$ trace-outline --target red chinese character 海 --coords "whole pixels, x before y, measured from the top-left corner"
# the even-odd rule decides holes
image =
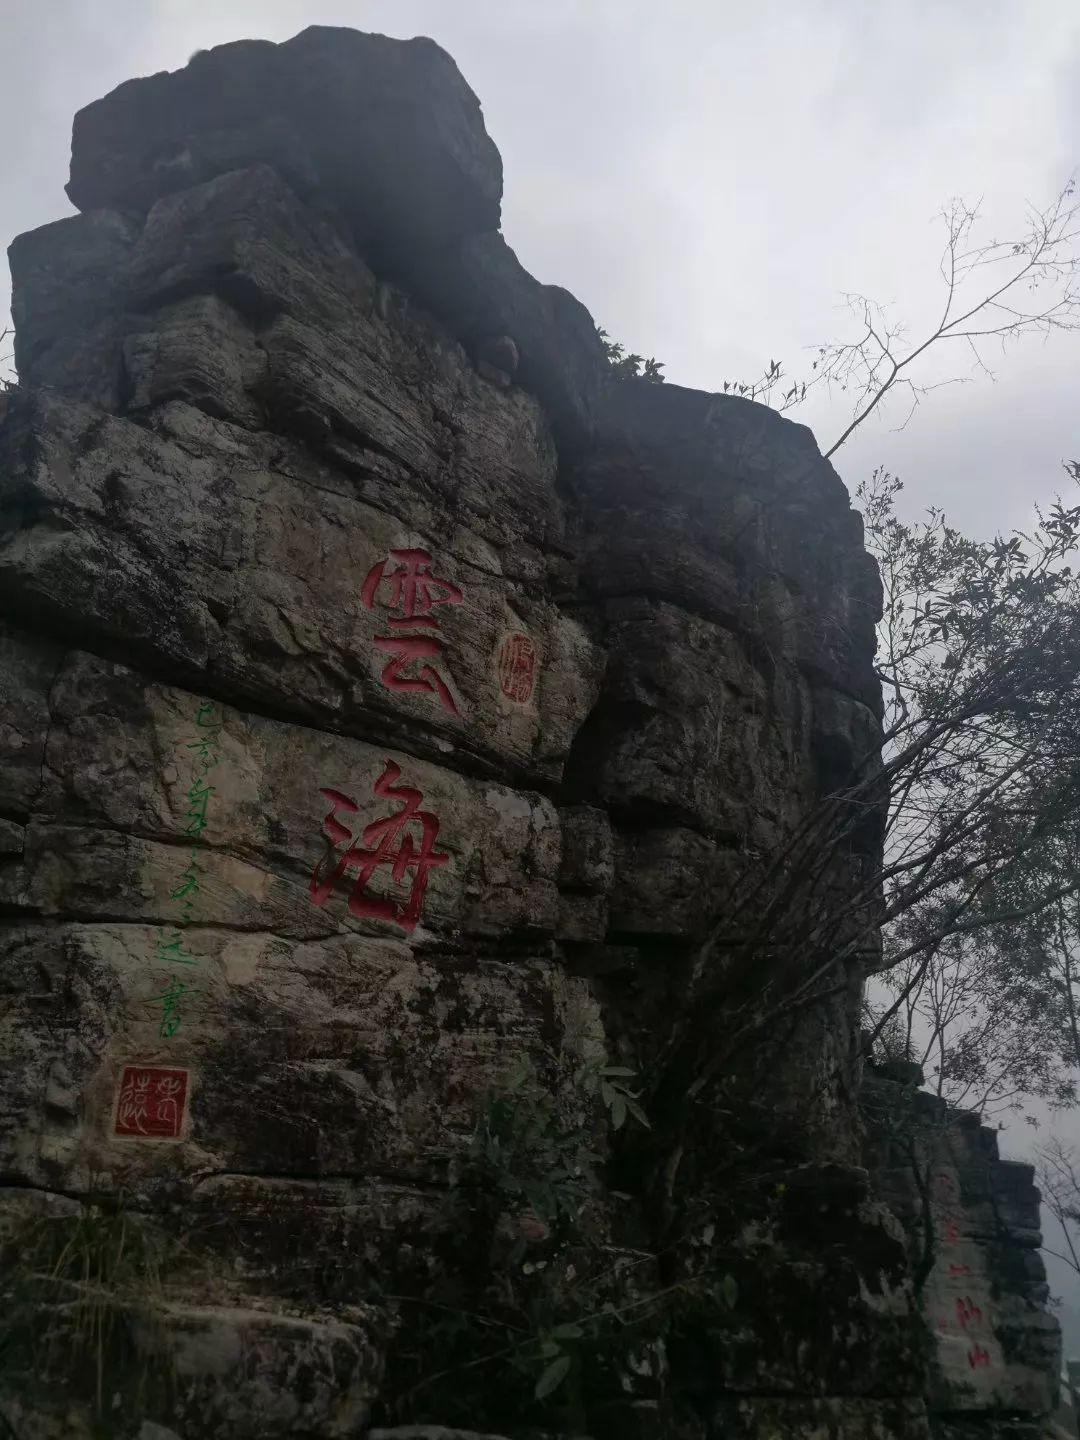
[[[187,1070],[146,1066],[125,1066],[122,1074],[116,1108],[114,1135],[156,1139],[177,1139],[182,1131],[188,1084]]]
[[[981,1346],[976,1344],[968,1352],[968,1358],[969,1366],[974,1369],[984,1366],[989,1366],[990,1362],[990,1356],[988,1351]]]
[[[520,704],[526,704],[533,693],[536,652],[531,638],[523,633],[514,633],[507,637],[501,649],[499,664],[500,685],[504,695]]]
[[[450,857],[433,849],[440,825],[436,815],[420,809],[424,797],[420,790],[396,784],[402,774],[399,766],[388,759],[383,773],[373,786],[376,797],[401,801],[403,808],[396,814],[365,826],[360,844],[352,843],[339,857],[333,847],[345,841],[353,842],[353,833],[337,819],[337,812],[356,813],[360,807],[351,798],[329,788],[320,791],[333,805],[324,822],[324,834],[331,843],[327,853],[317,865],[309,886],[314,904],[322,906],[329,897],[340,877],[351,869],[358,874],[348,904],[353,915],[391,922],[411,934],[421,917],[429,870],[447,864]],[[391,880],[400,886],[412,872],[408,901],[397,901],[367,894],[365,888],[380,866],[391,866]],[[421,826],[419,846],[415,845],[413,835],[405,832],[411,821]]]
[[[957,1318],[961,1327],[966,1328],[972,1325],[980,1324],[982,1320],[982,1310],[969,1297],[963,1298],[957,1297],[955,1304]]]
[[[437,606],[462,604],[463,593],[459,586],[432,573],[432,556],[427,550],[416,548],[391,549],[390,560],[379,561],[369,571],[361,590],[361,603],[370,611],[379,603],[401,612],[387,621],[395,634],[374,637],[375,647],[391,655],[380,676],[383,684],[393,692],[425,692],[435,695],[448,713],[459,716],[458,706],[447,684],[434,665],[426,662],[442,656],[442,644],[429,633],[401,634],[405,631],[429,632],[440,628],[432,612]],[[389,602],[379,602],[379,592],[385,586],[389,588]],[[417,661],[421,662],[412,674],[403,673],[410,664]],[[399,562],[397,569],[388,569],[391,560]]]

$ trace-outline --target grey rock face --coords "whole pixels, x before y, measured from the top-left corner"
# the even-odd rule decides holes
[[[906,1229],[913,1254],[925,1254],[927,1224],[936,1238],[919,1297],[931,1343],[928,1403],[935,1431],[997,1436],[1000,1414],[1015,1416],[1018,1433],[1039,1433],[1040,1419],[1055,1409],[1061,1361],[1061,1336],[1057,1320],[1045,1309],[1047,1285],[1039,1247],[1039,1198],[1032,1166],[998,1158],[996,1131],[981,1126],[977,1116],[918,1103],[904,1097],[902,1078],[876,1066],[866,1080],[867,1097],[877,1121],[868,1132],[867,1159],[878,1188]]]
[[[879,593],[846,492],[806,431],[747,401],[611,378],[589,314],[570,294],[529,277],[498,230],[501,167],[472,93],[438,46],[314,27],[281,47],[251,40],[197,54],[182,72],[129,82],[76,117],[70,194],[84,214],[18,238],[11,248],[20,379],[0,418],[0,1232],[22,1257],[2,1292],[13,1316],[70,1242],[113,1259],[110,1346],[85,1356],[75,1309],[33,1291],[44,1347],[14,1359],[0,1384],[0,1412],[21,1436],[89,1438],[103,1422],[122,1440],[384,1437],[612,1436],[926,1435],[915,1316],[902,1235],[849,1164],[855,1129],[844,1072],[860,972],[804,1032],[764,1043],[759,1096],[788,1177],[729,1205],[713,1178],[729,1120],[708,1119],[673,1171],[661,1128],[616,1131],[596,1070],[605,1063],[646,1092],[700,967],[725,963],[699,944],[733,874],[773,853],[824,792],[876,750],[879,707],[870,665]],[[546,1327],[580,1313],[585,1283],[599,1313],[653,1313],[650,1298],[716,1245],[722,1289],[615,1347],[582,1352],[594,1398],[578,1417],[539,1407],[522,1365],[477,1375],[476,1351],[510,1295]],[[573,1222],[536,1213],[561,1166],[469,1189],[494,1100],[532,1074],[535,1131],[576,1136],[593,1177]],[[999,1170],[993,1204],[1029,1216],[1027,1181]],[[662,1212],[676,1191],[698,1230],[672,1247]],[[826,1138],[812,1163],[786,1153],[804,1125]],[[484,1330],[445,1367],[444,1349],[479,1311]],[[1038,1324],[1024,1324],[1031,1377],[1050,1354]],[[454,1379],[428,1393],[417,1382],[442,1368]]]
[[[501,1440],[501,1437],[480,1434],[474,1431],[451,1429],[438,1425],[408,1425],[392,1428],[376,1428],[370,1432],[369,1440]]]
[[[382,254],[402,246],[430,243],[498,227],[502,184],[500,156],[483,127],[479,104],[448,55],[430,40],[400,41],[343,28],[312,26],[282,45],[246,40],[198,53],[184,70],[130,81],[76,115],[68,196],[80,210],[107,208],[145,213],[156,199],[258,161],[269,164],[300,194],[328,202],[347,219],[363,248]]]
[[[587,439],[604,367],[602,350],[587,310],[563,289],[540,285],[522,268],[498,231],[502,182],[500,158],[483,125],[478,102],[445,52],[426,38],[405,42],[333,27],[312,26],[282,46],[256,41],[239,42],[197,54],[184,70],[128,82],[77,114],[68,195],[82,211],[110,210],[145,215],[158,201],[234,171],[266,164],[319,216],[347,235],[382,274],[396,278],[448,323],[464,343],[479,349],[494,336],[507,336],[520,356],[520,380],[543,397],[554,426],[568,445]]]

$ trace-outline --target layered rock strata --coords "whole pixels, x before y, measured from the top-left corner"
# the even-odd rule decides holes
[[[19,378],[0,420],[0,945],[3,951],[1,1214],[14,1255],[8,1313],[35,1312],[32,1347],[11,1339],[0,1412],[20,1440],[104,1434],[139,1440],[432,1433],[409,1424],[445,1421],[509,1433],[906,1439],[927,1434],[920,1319],[907,1238],[858,1165],[855,1016],[861,974],[853,961],[842,998],[797,1037],[763,1037],[755,1062],[767,1164],[715,1097],[665,1157],[667,1110],[624,1126],[600,1073],[613,1065],[645,1094],[688,1007],[703,936],[733,868],[750,872],[877,743],[878,699],[871,665],[878,585],[844,488],[806,430],[749,401],[612,376],[590,316],[573,297],[526,274],[498,230],[502,167],[471,91],[437,45],[314,27],[284,45],[248,41],[197,54],[183,71],[130,82],[76,116],[69,195],[81,213],[17,238],[11,248]],[[543,1143],[577,1158],[524,1181],[491,1138],[509,1086]],[[548,1399],[537,1391],[553,1346],[564,1369]]]

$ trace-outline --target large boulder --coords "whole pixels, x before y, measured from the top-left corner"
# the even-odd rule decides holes
[[[161,201],[233,171],[268,165],[319,217],[347,235],[379,275],[398,280],[445,320],[475,355],[496,336],[510,336],[520,355],[519,382],[543,398],[560,439],[570,448],[586,443],[607,366],[594,324],[586,308],[565,290],[540,284],[522,266],[499,232],[502,173],[499,153],[485,130],[478,101],[447,54],[429,39],[403,40],[314,25],[284,44],[247,40],[196,53],[184,69],[129,81],[76,115],[68,195],[79,209],[145,216]],[[116,217],[80,229],[77,249],[92,261],[125,222]],[[23,236],[12,256],[17,288],[41,269],[33,242]],[[150,240],[179,212],[168,206],[148,229]],[[90,292],[85,306],[90,312],[108,308]],[[28,305],[22,306],[23,323],[38,326]]]
[[[311,26],[285,44],[246,40],[198,52],[184,69],[130,81],[76,114],[68,195],[79,209],[107,208],[145,213],[158,198],[255,162],[269,163],[304,197],[315,194],[338,209],[360,241],[384,255],[403,245],[448,243],[467,234],[498,228],[502,185],[501,158],[483,126],[479,103],[449,55],[429,39],[398,40],[339,27]]]

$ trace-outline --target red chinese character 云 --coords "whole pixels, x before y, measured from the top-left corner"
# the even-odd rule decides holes
[[[435,695],[445,710],[457,717],[460,713],[452,692],[436,667],[428,662],[442,656],[442,644],[429,633],[440,628],[432,610],[441,605],[458,605],[464,601],[461,587],[432,573],[433,560],[429,551],[417,547],[390,550],[390,559],[377,562],[368,573],[361,591],[361,603],[370,611],[379,603],[400,612],[388,619],[394,634],[373,637],[375,646],[391,656],[379,675],[383,684],[393,692],[425,692]],[[423,661],[411,675],[403,672],[414,661]],[[380,591],[389,588],[389,603],[379,601]],[[396,570],[387,568],[392,560],[398,562]],[[405,634],[399,632],[421,630],[421,634]]]
[[[313,873],[310,890],[315,905],[325,904],[340,877],[352,869],[358,873],[348,904],[352,914],[386,921],[411,934],[420,919],[430,870],[447,864],[450,857],[433,849],[440,825],[436,815],[420,809],[424,797],[420,790],[397,785],[402,769],[388,759],[383,773],[373,786],[376,797],[400,801],[404,807],[396,814],[365,826],[358,845],[353,839],[352,832],[337,819],[338,812],[356,813],[360,807],[349,797],[329,788],[320,791],[333,805],[324,822],[324,833],[331,846]],[[377,869],[389,865],[393,882],[400,886],[411,872],[411,890],[407,901],[396,901],[366,893],[366,887]],[[419,846],[406,828],[413,821],[421,826]],[[333,847],[347,840],[352,842],[339,857]]]
[[[963,1298],[957,1297],[955,1304],[956,1312],[959,1323],[962,1328],[981,1323],[982,1317],[982,1310],[969,1297]]]

